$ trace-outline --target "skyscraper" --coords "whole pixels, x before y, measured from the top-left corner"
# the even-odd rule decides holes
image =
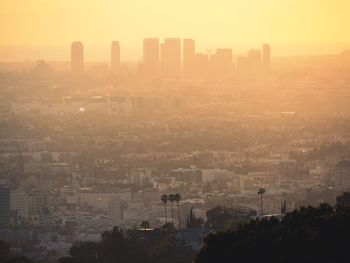
[[[9,226],[11,218],[10,209],[10,190],[7,186],[3,185],[0,185],[0,229]]]
[[[192,39],[184,39],[183,42],[183,73],[186,75],[191,75],[194,73],[195,63],[195,41]]]
[[[252,49],[248,51],[248,55],[249,71],[252,73],[257,73],[261,72],[262,63],[262,59],[261,50],[257,49]]]
[[[205,75],[209,73],[210,72],[209,61],[209,55],[200,53],[196,53],[195,55],[194,72],[195,75]]]
[[[167,77],[176,77],[180,75],[181,73],[181,42],[180,38],[166,38],[162,47],[162,71],[164,76]]]
[[[74,72],[82,72],[84,69],[84,48],[82,43],[80,42],[73,42],[71,45],[71,70]]]
[[[239,55],[238,57],[237,55],[236,66],[237,71],[239,74],[243,74],[250,73],[250,65],[248,56],[244,55]]]
[[[211,61],[212,71],[214,74],[229,74],[231,69],[232,69],[232,49],[226,48],[222,48],[224,49],[217,49],[216,53],[211,57]]]
[[[160,62],[159,43],[159,39],[157,38],[145,38],[143,41],[143,72],[146,76],[151,77],[157,76],[159,74],[160,66]]]
[[[110,60],[111,71],[114,72],[114,73],[119,71],[120,67],[120,45],[118,41],[112,41],[111,46],[111,62]]]
[[[264,44],[263,47],[263,59],[262,57],[263,63],[263,67],[265,71],[268,71],[271,67],[271,48],[269,44]]]

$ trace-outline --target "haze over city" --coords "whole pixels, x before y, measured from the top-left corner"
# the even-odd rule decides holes
[[[350,232],[350,46],[350,2],[346,0],[252,0],[212,1],[78,0],[74,1],[62,0],[0,0],[0,263],[181,263],[252,262],[293,263],[349,263],[348,244]]]
[[[295,0],[280,1],[268,0],[202,1],[197,0],[191,1],[182,0],[176,1],[147,1],[139,0],[123,1],[103,0],[98,2],[94,1],[27,1],[15,0],[11,1],[1,0],[0,5],[1,33],[0,40],[0,61],[27,60],[25,59],[67,60],[66,46],[78,39],[86,44],[87,50],[91,50],[88,54],[88,60],[101,61],[109,57],[105,49],[114,38],[121,41],[124,51],[123,60],[136,60],[142,57],[140,39],[147,37],[173,37],[192,38],[196,39],[200,49],[204,51],[218,47],[231,47],[238,53],[249,47],[253,47],[262,42],[269,42],[275,46],[275,55],[335,54],[341,51],[350,41],[350,33],[347,25],[350,23],[348,12],[350,5],[347,0],[313,0],[309,1]]]

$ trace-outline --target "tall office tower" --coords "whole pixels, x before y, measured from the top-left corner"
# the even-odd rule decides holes
[[[269,44],[264,44],[263,47],[263,59],[262,57],[263,63],[263,67],[265,71],[266,71],[270,70],[271,66],[271,48]]]
[[[166,38],[162,47],[162,71],[164,76],[167,77],[176,77],[180,75],[181,73],[181,42],[180,38]]]
[[[114,72],[114,73],[119,71],[120,67],[120,45],[118,41],[113,41],[111,44],[111,58],[110,63],[111,71]]]
[[[222,49],[217,49],[216,53],[211,57],[211,61],[212,71],[214,74],[229,74],[232,69],[232,49],[226,48]]]
[[[74,72],[82,72],[84,69],[84,48],[82,43],[80,42],[73,42],[71,45],[71,70]]]
[[[0,185],[0,229],[5,228],[8,226],[9,226],[11,218],[10,209],[10,189],[5,185]]]
[[[249,73],[250,69],[249,60],[248,56],[244,55],[239,55],[238,57],[237,55],[236,66],[237,72],[240,74],[244,74]]]
[[[248,51],[249,69],[250,72],[253,73],[257,73],[261,72],[262,65],[262,61],[261,50],[256,49],[252,49]]]
[[[195,59],[194,74],[199,75],[205,75],[209,73],[209,55],[205,54],[197,53],[195,55]]]
[[[195,41],[192,39],[184,39],[183,42],[183,73],[188,76],[193,74],[195,69]]]
[[[160,62],[159,43],[159,39],[157,38],[145,38],[143,41],[143,73],[148,77],[154,77],[158,75],[159,74],[160,66]]]

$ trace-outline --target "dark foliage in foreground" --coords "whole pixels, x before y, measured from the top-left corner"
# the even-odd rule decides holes
[[[33,261],[21,255],[18,255],[11,252],[9,244],[5,243],[5,242],[0,240],[0,262],[3,263],[33,263]]]
[[[240,207],[216,206],[206,212],[207,220],[205,224],[208,229],[218,229],[216,230],[233,229],[237,225],[244,222],[249,221],[251,217],[256,215],[255,211],[245,207]]]
[[[316,208],[310,207],[297,209],[293,212],[289,213],[281,221],[275,218],[256,220],[242,226],[236,231],[219,232],[206,237],[204,246],[196,258],[196,263],[233,262],[241,262],[248,263],[252,262],[291,263],[302,263],[307,262],[328,263],[349,262],[350,255],[348,250],[350,237],[350,208],[344,206],[335,208],[323,203],[320,207]]]
[[[165,263],[192,262],[195,255],[190,249],[184,248],[176,248],[175,241],[172,232],[168,227],[164,229],[163,233],[154,236],[152,233],[147,233],[147,231],[141,234],[136,231],[124,231],[116,227],[113,230],[104,232],[102,235],[102,241],[98,242],[79,242],[70,248],[70,256],[62,258],[57,263]]]

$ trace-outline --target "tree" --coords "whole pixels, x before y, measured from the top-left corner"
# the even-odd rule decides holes
[[[169,202],[170,200],[171,208],[172,223],[173,224],[174,222],[173,207],[173,204],[175,200],[175,196],[174,194],[170,194],[168,197]]]
[[[99,244],[94,242],[88,241],[86,242],[78,242],[71,247],[69,251],[71,258],[73,259],[72,262],[81,262],[92,263],[97,262],[98,259],[100,254],[99,252],[100,248]]]
[[[161,228],[162,231],[167,233],[172,234],[176,233],[176,229],[172,223],[165,223]]]
[[[102,240],[99,242],[93,242],[89,241],[85,242],[78,242],[72,246],[69,252],[70,256],[59,260],[60,263],[112,263],[116,262],[121,263],[147,263],[147,255],[146,250],[142,242],[131,234],[123,231],[121,228],[116,227],[109,231],[105,231],[102,235]]]
[[[5,242],[0,240],[0,262],[3,263],[35,263],[30,259],[28,258],[18,254],[15,254],[10,251],[10,247],[9,244],[5,243]]]
[[[195,263],[227,262],[242,262],[249,263],[266,261],[273,263],[293,263],[298,262],[339,263],[348,262],[348,241],[350,233],[350,208],[342,206],[334,208],[326,204],[322,204],[318,208],[310,207],[303,207],[285,215],[284,219],[270,218],[266,218],[253,220],[246,224],[242,225],[235,231],[231,230],[209,234],[204,241],[204,245],[197,257]]]
[[[159,235],[149,235],[147,238],[147,242],[141,238],[143,234],[135,230],[129,230],[125,231],[117,227],[113,228],[111,231],[107,231],[102,234],[102,240],[99,242],[79,242],[72,246],[70,250],[70,256],[59,259],[58,263],[144,263],[170,263],[193,262],[195,256],[194,252],[189,249],[177,248],[174,237],[176,230],[171,223],[166,223],[163,227]],[[142,224],[146,225],[147,223]]]
[[[240,223],[248,221],[252,218],[251,217],[256,215],[256,211],[246,207],[241,207],[217,206],[207,211],[206,214],[207,220],[205,224],[207,228],[212,229],[221,230],[230,228],[238,226]]]
[[[175,202],[177,203],[177,207],[178,217],[177,215],[178,219],[178,228],[180,231],[180,208],[179,204],[181,199],[181,197],[179,193],[176,193],[174,196]]]
[[[263,194],[267,191],[263,188],[261,188],[259,189],[257,194],[259,194],[261,199],[260,202],[261,200],[260,205],[260,215],[263,215]]]
[[[0,240],[0,256],[1,262],[4,262],[10,258],[10,249],[8,244],[3,241]]]
[[[123,230],[117,227],[114,227],[113,230],[104,232],[102,235],[101,248],[101,252],[102,262],[116,262],[121,263],[126,262],[141,263],[146,262],[147,256],[146,250],[143,246],[142,241],[132,236],[131,233],[124,232]]]
[[[164,194],[161,196],[161,201],[162,201],[164,205],[165,217],[165,223],[167,223],[167,206],[168,196]]]
[[[204,222],[202,218],[196,218],[193,212],[193,207],[191,207],[189,215],[187,215],[187,222],[186,227],[189,228],[193,229],[196,228],[200,228],[202,227]]]

